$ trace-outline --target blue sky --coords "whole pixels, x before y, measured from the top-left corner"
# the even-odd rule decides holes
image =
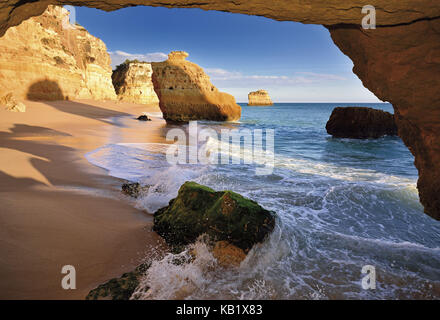
[[[360,80],[352,72],[352,62],[332,42],[328,31],[322,26],[301,24],[292,22],[280,22],[261,17],[202,10],[198,9],[175,9],[144,7],[124,8],[110,13],[95,9],[76,7],[76,20],[92,34],[105,42],[112,58],[113,66],[129,58],[136,58],[147,61],[157,61],[164,60],[169,52],[175,50],[183,50],[189,53],[189,60],[203,67],[218,88],[235,96],[238,102],[246,102],[248,92],[260,89],[267,89],[275,102],[379,102],[377,98],[363,86]]]

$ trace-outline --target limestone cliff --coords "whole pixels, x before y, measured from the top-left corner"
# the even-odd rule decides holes
[[[153,82],[155,90],[159,98],[159,105],[165,120],[177,122],[184,122],[192,120],[202,120],[229,121],[238,120],[241,115],[241,107],[236,104],[234,97],[226,93],[219,92],[217,88],[213,86],[210,80],[201,67],[185,60],[189,53],[180,51],[170,52],[167,61],[162,62],[152,63],[153,71]]]
[[[10,28],[0,40],[0,96],[12,92],[17,99],[46,100],[73,99],[115,99],[116,95],[111,80],[110,58],[105,45],[102,41],[92,36],[83,28],[77,25],[72,27],[69,22],[69,13],[66,9],[56,6],[50,6],[42,15],[28,20],[16,27]]]
[[[248,105],[251,106],[262,106],[273,105],[273,103],[267,91],[262,89],[257,91],[251,92],[248,95]]]
[[[112,75],[112,80],[119,100],[129,102],[143,104],[154,104],[156,105],[160,102],[154,90],[152,79],[152,67],[150,63],[142,62],[127,62],[118,66]]]

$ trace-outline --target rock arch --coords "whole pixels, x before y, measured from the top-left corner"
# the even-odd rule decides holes
[[[270,2],[259,0],[202,0],[195,2],[191,0],[75,0],[5,0],[0,5],[0,37],[9,27],[17,25],[29,17],[42,14],[49,4],[80,5],[111,11],[125,7],[140,5],[189,8],[197,8],[263,16],[280,21],[295,21],[305,23],[325,25],[329,30],[334,42],[354,63],[353,71],[362,81],[364,85],[381,99],[392,103],[396,114],[399,134],[415,157],[415,164],[419,171],[418,189],[421,201],[425,208],[425,212],[436,219],[440,219],[440,51],[440,6],[437,1],[425,0],[404,1],[395,0],[281,0]],[[377,13],[377,30],[363,30],[360,26],[363,17],[361,10],[364,5],[374,5]]]

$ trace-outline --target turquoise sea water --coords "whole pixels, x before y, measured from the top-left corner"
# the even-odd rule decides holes
[[[199,243],[200,258],[187,265],[174,266],[172,255],[155,260],[142,285],[150,288],[148,294],[139,294],[138,298],[172,298],[205,299],[210,298],[301,299],[368,298],[374,299],[393,298],[440,298],[440,222],[432,219],[424,213],[419,201],[416,187],[417,171],[413,164],[414,158],[398,137],[385,137],[375,140],[335,139],[326,133],[325,125],[334,107],[351,104],[329,104],[283,103],[268,107],[243,107],[242,117],[239,123],[202,122],[199,126],[212,128],[218,132],[222,129],[274,129],[274,168],[271,175],[256,175],[254,164],[204,165],[200,164],[182,165],[170,165],[165,158],[166,144],[110,144],[88,154],[89,161],[108,170],[111,175],[153,186],[138,200],[137,205],[151,212],[164,205],[175,196],[180,185],[187,180],[194,180],[218,190],[230,189],[257,201],[263,206],[277,213],[277,228],[266,242],[254,248],[239,269],[221,270],[212,267],[213,259]],[[376,267],[376,290],[364,290],[361,285],[362,276],[361,270],[366,264]],[[392,112],[391,104],[357,104]]]

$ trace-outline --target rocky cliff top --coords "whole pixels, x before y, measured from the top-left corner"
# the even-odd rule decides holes
[[[168,58],[169,61],[181,61],[186,60],[186,58],[190,55],[187,52],[183,51],[173,51],[169,53]]]
[[[252,92],[248,93],[251,95],[268,95],[268,92],[266,91],[267,90],[262,89]]]

